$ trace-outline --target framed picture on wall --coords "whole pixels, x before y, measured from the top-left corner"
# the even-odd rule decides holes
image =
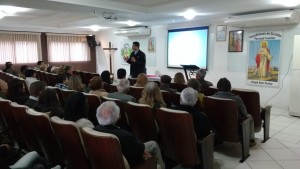
[[[243,30],[236,30],[232,31],[229,31],[229,35],[228,48],[228,52],[242,52],[243,50]]]
[[[155,52],[156,48],[155,50],[156,46],[156,41],[155,37],[150,37],[148,40],[148,52],[152,53],[156,53]]]
[[[218,25],[216,31],[216,41],[226,41],[227,26],[225,25]]]

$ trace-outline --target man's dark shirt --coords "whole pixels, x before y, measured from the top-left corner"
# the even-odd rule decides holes
[[[197,139],[201,139],[210,134],[212,130],[212,128],[209,120],[207,116],[203,112],[199,111],[195,108],[190,106],[182,105],[176,105],[178,106],[170,107],[173,109],[185,111],[191,114],[193,119],[194,127],[195,132],[197,136]]]
[[[134,136],[134,135],[125,130],[113,125],[105,125],[107,126],[100,125],[96,125],[98,126],[94,127],[94,130],[102,132],[107,133],[113,134],[117,136],[121,145],[123,155],[124,155],[128,162],[130,166],[130,167],[134,167],[137,164],[143,161],[144,161],[143,156],[144,151],[145,149],[145,145],[139,142]]]

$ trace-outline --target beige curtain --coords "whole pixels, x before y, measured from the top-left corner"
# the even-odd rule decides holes
[[[89,61],[90,59],[90,52],[87,42],[86,37],[82,35],[73,35],[53,34],[47,34],[48,54],[49,63],[50,62],[60,62],[81,61]]]
[[[8,61],[10,61],[14,63],[35,63],[42,58],[41,55],[41,42],[40,33],[14,32],[0,32],[0,63],[4,63]]]

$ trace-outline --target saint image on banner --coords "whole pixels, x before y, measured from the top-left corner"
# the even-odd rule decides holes
[[[261,32],[250,34],[249,51],[248,65],[247,78],[247,82],[250,84],[266,86],[279,86],[279,80],[278,82],[279,77],[280,53],[281,38],[282,34],[281,32]]]
[[[148,40],[148,52],[155,52],[155,37],[150,37]]]
[[[125,57],[127,61],[127,59],[128,59],[132,51],[132,49],[129,43],[125,43],[124,42],[123,47],[121,50],[121,57],[123,62],[127,64],[124,60]]]
[[[270,75],[271,73],[270,60],[271,62],[272,57],[270,51],[268,47],[268,42],[266,40],[262,40],[260,44],[261,48],[260,49],[257,53],[256,58],[255,57],[257,68],[255,72],[254,72],[255,74],[258,73],[258,76],[261,77],[265,77]]]

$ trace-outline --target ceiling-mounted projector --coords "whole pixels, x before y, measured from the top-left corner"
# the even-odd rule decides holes
[[[238,27],[250,27],[269,26],[278,26],[282,25],[295,24],[299,23],[300,18],[298,13],[292,10],[286,10],[284,11],[280,11],[268,12],[251,14],[235,16],[228,17],[228,19],[224,22],[228,25]]]

